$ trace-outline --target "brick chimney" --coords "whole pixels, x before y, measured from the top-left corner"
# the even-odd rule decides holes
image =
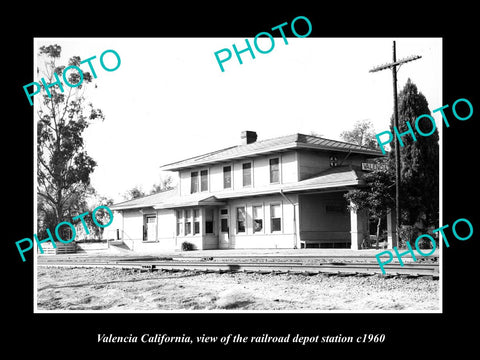
[[[242,145],[250,144],[255,142],[257,139],[257,133],[253,131],[242,131],[241,134]]]

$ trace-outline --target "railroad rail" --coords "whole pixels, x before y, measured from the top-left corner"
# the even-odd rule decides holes
[[[315,257],[308,258],[302,257],[262,257],[257,258],[249,256],[243,257],[234,257],[178,258],[132,257],[120,259],[116,258],[84,258],[66,257],[62,258],[46,256],[39,256],[37,266],[70,267],[96,267],[130,269],[153,271],[157,270],[174,271],[225,272],[268,273],[298,273],[310,275],[321,273],[344,275],[349,274],[383,274],[377,262],[367,258],[361,260],[350,257],[333,258]],[[387,276],[407,275],[414,276],[431,276],[435,278],[439,277],[439,267],[438,262],[409,262],[402,266],[398,263],[391,263],[384,266]]]

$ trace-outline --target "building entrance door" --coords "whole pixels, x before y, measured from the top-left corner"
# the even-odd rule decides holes
[[[229,213],[228,208],[220,208],[219,213],[219,248],[229,248],[230,246],[229,235]]]
[[[146,224],[147,228],[145,241],[155,241],[156,235],[156,226],[155,228],[156,222],[156,217],[154,216],[148,216],[146,219]]]

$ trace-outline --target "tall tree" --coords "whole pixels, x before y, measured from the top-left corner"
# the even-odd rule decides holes
[[[375,132],[373,124],[370,120],[365,119],[356,121],[352,130],[347,131],[343,131],[340,136],[344,141],[367,147],[371,149],[378,149],[378,144],[375,137]]]
[[[123,194],[123,198],[126,200],[131,200],[143,197],[147,195],[142,189],[141,186],[137,185],[132,188],[128,190]]]
[[[92,81],[91,73],[83,72],[83,83],[75,87],[63,86],[64,93],[56,86],[49,87],[50,97],[45,93],[36,108],[38,117],[37,128],[37,194],[40,200],[39,206],[44,214],[43,229],[55,227],[57,223],[62,222],[72,215],[71,211],[80,202],[90,183],[90,175],[97,164],[87,153],[84,149],[83,133],[90,123],[104,119],[102,111],[94,107],[91,103],[87,104],[84,97],[85,85]],[[61,80],[65,66],[56,66],[61,54],[61,47],[57,45],[41,46],[39,52],[39,65],[43,62],[41,70],[37,68],[37,73],[41,73],[48,84],[55,83],[55,72]],[[81,80],[79,74],[71,70],[67,78],[70,84],[75,85]],[[81,57],[75,56],[68,60],[68,65],[80,66]]]
[[[174,181],[171,175],[167,175],[166,177],[161,178],[160,182],[158,184],[154,184],[150,192],[150,195],[169,190],[174,188]]]
[[[401,196],[402,222],[406,225],[413,225],[421,223],[424,229],[430,226],[437,227],[439,206],[439,162],[438,133],[437,129],[429,136],[425,137],[420,135],[416,129],[415,122],[417,117],[424,114],[431,115],[426,98],[409,78],[403,89],[400,93],[398,101],[399,119],[399,133],[403,133],[409,130],[407,123],[409,121],[417,141],[415,142],[410,133],[401,137],[404,146],[400,147],[401,167]],[[422,133],[429,133],[434,125],[425,117],[417,124]],[[390,161],[393,162],[396,141],[392,141],[392,150],[389,154]],[[393,115],[390,127],[393,134]]]

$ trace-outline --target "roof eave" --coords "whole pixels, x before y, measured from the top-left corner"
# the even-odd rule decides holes
[[[221,157],[214,160],[210,160],[195,162],[191,162],[176,166],[175,163],[160,166],[160,169],[166,171],[178,171],[190,168],[207,165],[242,159],[265,155],[270,153],[281,152],[289,150],[303,149],[332,151],[357,153],[367,155],[374,157],[381,157],[385,156],[379,151],[371,149],[356,149],[340,148],[325,146],[300,143],[297,142],[271,148],[237,155]]]

